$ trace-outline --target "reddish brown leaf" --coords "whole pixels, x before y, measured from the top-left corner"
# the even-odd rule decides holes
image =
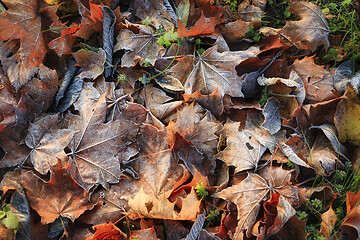
[[[95,79],[100,75],[102,74],[104,70],[104,66],[106,59],[106,55],[104,50],[100,48],[98,52],[86,51],[79,51],[75,53],[73,53],[73,55],[77,61],[79,66],[83,67],[83,72],[81,72],[80,77],[86,78]]]
[[[41,221],[44,225],[52,222],[60,216],[68,218],[74,221],[85,211],[92,208],[96,203],[88,202],[88,196],[83,188],[77,185],[65,168],[64,169],[60,162],[51,169],[51,177],[49,182],[45,182],[30,171],[23,171],[21,176],[24,188],[26,189],[26,193],[31,207],[36,210],[41,217]]]
[[[80,23],[79,29],[76,34],[76,36],[78,36],[86,40],[87,40],[96,32],[101,32],[102,30],[102,18],[103,14],[100,5],[94,4],[91,2],[89,2],[90,10],[85,7],[81,2],[82,1],[77,1],[79,7],[79,11],[82,16],[81,25]]]
[[[134,237],[137,237],[141,239],[152,240],[159,240],[159,238],[157,238],[156,232],[153,226],[152,228],[150,228],[139,230],[132,231],[130,238],[137,239]]]
[[[203,13],[202,13],[200,17],[193,27],[189,30],[187,30],[183,24],[179,21],[178,22],[178,26],[179,26],[177,31],[179,35],[179,36],[183,37],[204,36],[213,34],[215,30],[216,25],[220,22],[219,21],[217,17],[214,17],[206,18]]]
[[[74,23],[71,26],[67,27],[61,31],[61,36],[53,40],[48,44],[49,48],[53,50],[60,56],[67,54],[70,54],[72,49],[73,43],[75,42],[76,38],[75,33],[79,30],[79,26]]]
[[[356,194],[351,192],[347,192],[346,195],[346,199],[347,215],[342,225],[348,226],[353,228],[357,230],[358,236],[359,239],[360,235],[360,191]]]
[[[20,47],[18,55],[23,64],[26,69],[39,65],[44,59],[46,52],[45,44],[43,39],[41,25],[41,18],[39,12],[40,3],[36,0],[3,0],[9,10],[0,13],[0,40],[20,39]]]
[[[111,223],[106,223],[99,225],[98,225],[91,227],[95,230],[96,230],[95,234],[90,238],[86,239],[89,240],[107,240],[105,239],[112,240],[121,240],[126,239],[126,234],[124,233],[117,227],[112,223],[110,222]]]

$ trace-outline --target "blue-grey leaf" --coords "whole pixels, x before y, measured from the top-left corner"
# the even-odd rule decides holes
[[[205,220],[205,211],[201,214],[200,214],[195,222],[192,227],[189,234],[186,236],[185,240],[196,240],[198,237],[200,232],[203,227]]]
[[[83,80],[82,78],[76,77],[75,76],[79,74],[82,70],[79,66],[75,66],[76,62],[74,58],[72,58],[69,63],[69,67],[66,73],[65,74],[63,81],[55,97],[55,110],[59,112],[63,112],[67,110],[77,99],[82,88]]]
[[[257,79],[260,75],[260,70],[248,73],[245,78],[242,82],[242,87],[241,91],[243,94],[245,98],[251,98],[255,96],[260,90],[260,86],[257,80]]]
[[[272,135],[278,132],[281,128],[281,123],[279,107],[280,109],[280,103],[276,98],[272,97],[270,98],[269,98],[263,110],[263,113],[265,117],[265,122],[263,123],[263,127],[269,131]]]
[[[166,8],[166,12],[168,12],[170,17],[172,21],[176,28],[177,26],[178,28],[178,18],[179,20],[178,15],[180,14],[177,14],[177,9],[173,7],[173,4],[172,6],[169,0],[163,0],[162,2],[165,8]]]
[[[63,236],[65,228],[66,230],[71,222],[70,219],[61,216],[58,218],[53,222],[49,224],[48,229],[48,238],[53,239],[59,239]]]
[[[114,13],[109,7],[105,6],[102,7],[103,15],[103,48],[106,54],[106,64],[104,70],[104,74],[105,78],[109,77],[113,74],[114,70],[112,66],[113,51],[114,45],[114,25],[116,21],[116,17]]]

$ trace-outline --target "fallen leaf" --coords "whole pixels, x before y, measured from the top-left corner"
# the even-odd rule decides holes
[[[323,67],[315,64],[313,57],[306,57],[301,60],[296,60],[294,63],[293,68],[303,81],[306,92],[306,99],[312,103],[320,102],[332,99],[338,97],[331,91],[334,89],[334,85],[333,72],[329,72]]]
[[[41,118],[30,124],[28,129],[28,133],[25,139],[25,143],[31,150],[26,157],[29,157],[31,160],[35,169],[41,174],[45,174],[49,171],[51,166],[53,166],[58,163],[58,160],[64,161],[67,157],[64,148],[69,144],[74,134],[73,130],[67,129],[58,129],[59,120],[58,115],[48,115]],[[26,158],[22,161],[25,162]]]
[[[196,52],[195,55],[187,56],[178,59],[178,63],[166,72],[169,74],[179,80],[183,85],[185,90],[185,94],[191,94],[198,90],[202,94],[211,94],[217,87],[221,98],[224,94],[228,94],[234,97],[242,97],[243,95],[241,91],[241,78],[237,76],[235,68],[239,63],[250,57],[254,57],[255,53],[251,51],[236,51],[219,53],[217,50],[217,46],[213,46],[205,51],[202,55]]]
[[[117,227],[111,222],[109,223],[105,223],[100,225],[96,225],[92,227],[95,231],[96,230],[95,234],[90,238],[87,238],[87,240],[103,240],[108,239],[117,240],[121,240],[126,239],[126,234],[124,233]]]
[[[269,130],[270,134],[274,134],[278,132],[281,128],[281,124],[280,113],[279,111],[280,105],[279,101],[272,97],[270,98],[269,98],[265,106],[264,105],[263,113],[265,117],[265,122],[263,123],[263,127],[268,130]]]
[[[83,70],[78,77],[83,78],[96,79],[98,76],[102,74],[104,70],[104,66],[106,59],[106,55],[104,50],[100,48],[98,52],[84,51],[79,51],[73,54],[79,66],[83,68]]]
[[[231,43],[235,43],[243,38],[249,29],[250,25],[249,23],[240,19],[233,22],[229,22],[223,25],[220,25],[219,28],[220,31],[222,35],[223,35],[227,42]]]
[[[76,33],[79,29],[79,26],[74,23],[68,27],[64,26],[63,25],[64,29],[61,31],[61,35],[57,38],[52,40],[48,45],[49,48],[53,50],[60,56],[67,55],[65,54],[70,54],[72,50],[72,47],[76,40]],[[51,25],[50,28],[51,28],[55,27]]]
[[[175,203],[170,202],[166,197],[165,191],[157,197],[152,194],[146,194],[142,187],[134,198],[129,200],[129,205],[131,208],[132,218],[154,218],[165,219],[182,220],[186,220],[195,221],[200,210],[201,199],[199,200],[193,188],[190,193],[186,197],[182,199],[182,207],[179,213],[175,208]]]
[[[169,142],[170,146],[173,146],[175,133],[179,133],[182,137],[193,144],[199,150],[206,155],[211,159],[216,152],[218,138],[215,134],[219,128],[219,123],[212,120],[210,114],[204,115],[196,111],[203,111],[203,109],[197,105],[191,104],[192,105],[187,105],[181,110],[177,112],[176,117],[176,121],[171,121],[166,128],[168,134]]]
[[[336,112],[334,116],[334,120],[335,124],[338,134],[338,138],[341,143],[347,142],[353,145],[358,145],[360,142],[360,126],[358,122],[358,117],[360,113],[360,102],[358,98],[356,90],[352,86],[348,86],[345,94],[346,98],[340,101],[336,108]]]
[[[219,133],[226,138],[227,145],[225,149],[214,156],[215,157],[220,159],[228,165],[235,166],[235,172],[238,172],[254,168],[256,169],[258,162],[266,149],[253,135],[252,133],[246,130],[239,130],[240,123],[232,122],[227,122],[224,127]]]
[[[179,25],[177,32],[179,36],[185,38],[185,37],[204,36],[214,34],[216,25],[220,23],[218,17],[216,17],[206,18],[202,12],[201,16],[190,30],[187,30],[183,24],[179,20],[178,23],[178,27]]]
[[[142,64],[146,61],[153,65],[157,59],[165,54],[165,48],[161,46],[157,43],[157,38],[154,30],[152,27],[143,25],[138,25],[139,29],[139,33],[135,33],[128,29],[122,29],[117,37],[117,42],[114,48],[114,51],[122,50],[126,51],[121,60],[121,67],[130,67],[134,66],[138,63]]]
[[[154,228],[155,227],[151,227],[151,228],[144,229],[132,231],[130,236],[130,240],[131,238],[136,239],[135,237],[137,237],[141,239],[154,240],[160,240],[157,236],[156,232]]]
[[[74,104],[75,109],[79,111],[80,115],[69,114],[67,122],[68,128],[76,132],[68,147],[72,152],[68,154],[70,165],[70,173],[80,186],[89,191],[95,184],[100,184],[107,188],[109,183],[117,183],[122,175],[120,169],[120,162],[126,161],[136,153],[128,152],[126,148],[134,142],[138,129],[137,125],[132,122],[124,120],[118,120],[109,122],[104,124],[106,109],[105,93],[100,96],[99,91],[94,88],[92,83],[85,83],[78,99]],[[122,159],[117,159],[120,154]]]
[[[6,4],[8,10],[1,13],[0,16],[0,40],[4,41],[12,39],[20,39],[20,47],[17,58],[21,61],[25,69],[30,69],[37,66],[42,63],[46,53],[46,49],[43,37],[41,26],[40,5],[37,0],[25,1],[27,0],[3,0],[4,4]]]
[[[282,28],[281,33],[291,38],[292,42],[296,44],[297,43],[303,41],[308,41],[310,45],[310,50],[315,51],[322,44],[327,50],[329,47],[328,35],[330,32],[327,22],[319,6],[313,3],[309,2],[302,1],[292,2],[289,11],[293,12],[301,19],[298,21],[287,21],[286,25]]]
[[[358,236],[359,239],[360,235],[360,191],[356,194],[351,192],[347,192],[346,195],[346,199],[347,215],[345,219],[342,224],[344,226],[348,226],[353,228],[357,230]]]
[[[278,212],[280,212],[282,220],[279,219],[279,226],[281,226],[296,213],[292,206],[298,201],[298,191],[297,187],[293,186],[289,183],[291,176],[291,171],[284,170],[280,167],[274,168],[266,167],[261,170],[259,174],[249,173],[245,179],[239,183],[224,190],[216,194],[216,196],[225,199],[234,203],[237,205],[238,215],[238,222],[234,237],[236,239],[244,239],[245,236],[250,237],[252,228],[256,220],[259,210],[260,210],[262,201],[268,200],[273,194],[278,193],[284,204],[285,205],[279,206]]]
[[[33,209],[36,210],[41,217],[42,224],[47,224],[52,222],[60,216],[68,218],[74,221],[85,211],[92,208],[96,203],[88,202],[88,196],[84,189],[78,186],[60,162],[51,168],[51,176],[49,182],[45,182],[30,171],[23,171],[21,174],[22,181],[30,204]]]
[[[330,237],[332,232],[335,227],[335,224],[337,220],[337,217],[335,213],[332,208],[331,206],[325,213],[321,214],[321,218],[322,220],[321,225],[320,234],[325,237]]]
[[[198,91],[196,89],[196,92],[192,94],[188,95],[184,94],[183,97],[184,97],[184,101],[189,103],[193,101],[195,101],[199,103],[203,108],[209,110],[214,116],[218,117],[222,114],[224,110],[223,99],[219,94],[219,91],[217,87],[211,94],[207,95],[203,95]]]
[[[80,26],[79,24],[79,29],[76,33],[76,36],[80,37],[86,40],[89,40],[92,35],[96,32],[101,32],[102,30],[102,20],[103,14],[100,5],[94,4],[91,2],[89,2],[89,9],[86,8],[81,1],[77,0],[78,8],[79,8],[79,12],[82,16]]]
[[[243,21],[249,22],[258,21],[263,16],[266,4],[266,2],[265,0],[261,0],[251,1],[251,5],[250,2],[250,0],[246,0],[240,3],[237,11]]]

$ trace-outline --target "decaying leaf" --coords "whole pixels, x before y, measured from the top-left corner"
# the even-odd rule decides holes
[[[68,128],[76,132],[68,147],[69,147],[72,153],[68,154],[71,167],[70,172],[79,185],[83,187],[88,191],[96,184],[100,184],[107,188],[108,183],[117,183],[121,177],[120,165],[120,161],[125,161],[137,153],[127,152],[126,148],[134,142],[138,129],[137,125],[133,122],[122,120],[112,121],[104,124],[106,109],[105,93],[100,96],[100,93],[93,87],[91,83],[86,83],[79,97],[74,105],[81,115],[69,115],[68,124]],[[117,158],[121,153],[122,159]]]
[[[88,201],[88,196],[84,189],[78,186],[71,177],[67,170],[63,168],[62,164],[60,162],[51,168],[51,177],[49,182],[45,182],[30,171],[23,171],[21,175],[22,181],[31,207],[36,210],[41,217],[41,221],[44,225],[52,222],[60,216],[68,218],[74,221],[85,211],[91,208],[96,204]]]
[[[310,45],[310,50],[315,51],[319,45],[324,45],[326,49],[329,47],[328,35],[330,32],[327,22],[320,8],[316,5],[314,3],[302,1],[296,1],[291,4],[291,8],[288,10],[295,13],[300,19],[299,21],[288,21],[281,31],[281,33],[285,35],[290,37],[293,43],[297,43],[303,41],[308,41]]]
[[[269,98],[265,106],[264,105],[263,113],[265,117],[265,121],[263,125],[264,128],[268,130],[269,130],[270,134],[274,134],[278,132],[281,128],[280,111],[279,113],[280,103],[275,98],[271,97],[272,98]]]
[[[226,164],[231,165],[236,167],[235,172],[238,172],[254,168],[256,169],[258,162],[266,149],[253,135],[252,133],[246,130],[239,130],[240,123],[232,122],[227,122],[224,127],[219,133],[226,138],[227,145],[225,149],[213,157],[223,160]]]
[[[126,239],[126,234],[124,233],[117,227],[111,222],[109,223],[105,223],[100,225],[96,225],[92,227],[95,231],[96,228],[96,231],[94,235],[86,240],[101,240],[106,239],[121,240]]]
[[[358,239],[360,236],[360,191],[356,194],[351,192],[347,192],[346,195],[346,202],[347,212],[348,214],[342,224],[342,225],[349,226],[356,229],[356,230],[358,234]]]
[[[155,60],[165,54],[165,48],[158,44],[155,32],[153,28],[149,26],[142,25],[138,25],[139,29],[139,33],[135,33],[128,29],[122,29],[117,37],[117,43],[114,48],[114,51],[125,50],[126,52],[121,60],[121,67],[130,67],[134,66],[138,63],[143,64],[145,61],[149,63],[154,66]]]
[[[296,213],[292,206],[298,201],[298,191],[297,187],[293,186],[289,183],[291,176],[291,171],[284,170],[280,167],[274,168],[268,167],[261,170],[259,174],[249,173],[245,179],[239,183],[224,190],[216,194],[216,196],[225,199],[234,203],[237,205],[238,215],[238,222],[234,237],[236,239],[244,239],[245,236],[250,237],[252,228],[256,220],[259,210],[260,210],[262,201],[269,199],[273,194],[277,193],[280,195],[279,200],[283,204],[278,205],[279,221],[279,226],[281,226]]]
[[[360,142],[360,126],[358,117],[360,113],[360,102],[356,90],[352,86],[348,86],[346,93],[345,92],[346,99],[341,100],[337,106],[336,111],[334,118],[335,125],[338,132],[338,138],[341,143],[347,142],[357,146]]]
[[[83,67],[83,71],[80,73],[79,77],[84,78],[95,79],[100,75],[102,74],[104,70],[104,66],[106,59],[106,55],[104,50],[100,48],[98,52],[84,51],[79,51],[73,54],[79,66]]]
[[[241,62],[250,57],[254,57],[255,53],[251,51],[236,51],[219,53],[216,45],[206,50],[202,55],[197,52],[193,55],[180,58],[175,66],[168,70],[167,73],[179,80],[183,84],[186,94],[191,94],[198,90],[202,94],[211,94],[217,87],[220,96],[224,96],[225,93],[235,97],[242,97],[243,95],[241,91],[241,80],[234,68]]]

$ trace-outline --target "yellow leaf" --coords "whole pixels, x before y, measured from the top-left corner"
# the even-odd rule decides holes
[[[341,100],[337,107],[334,119],[336,128],[337,128],[339,141],[343,143],[347,142],[354,145],[358,145],[360,142],[360,102],[356,90],[352,86],[348,86],[348,87],[345,93],[345,99]]]

